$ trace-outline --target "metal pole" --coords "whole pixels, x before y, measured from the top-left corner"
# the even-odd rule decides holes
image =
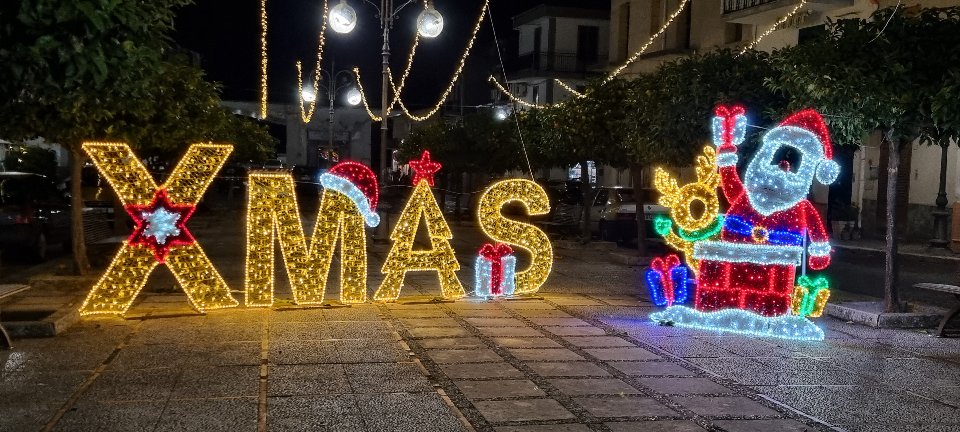
[[[334,114],[334,106],[336,90],[336,71],[334,62],[331,59],[331,67],[329,75],[330,79],[327,85],[328,93],[329,107],[328,124],[329,128],[328,145],[328,157],[332,157],[334,146],[333,142],[334,136],[334,122],[333,118]]]
[[[381,22],[383,34],[382,59],[382,65],[381,124],[380,157],[380,169],[381,181],[386,185],[388,176],[387,149],[388,138],[389,102],[389,73],[388,69],[389,65],[390,50],[389,43],[389,33],[392,21],[393,9],[393,4],[392,0],[382,0],[381,6]]]

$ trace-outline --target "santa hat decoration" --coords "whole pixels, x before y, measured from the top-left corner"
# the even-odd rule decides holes
[[[375,211],[378,200],[378,191],[377,178],[371,169],[360,163],[349,161],[337,163],[325,173],[320,176],[320,181],[324,188],[338,192],[346,196],[353,201],[364,218],[366,225],[376,227],[380,220],[379,216]]]
[[[801,128],[810,132],[818,138],[823,147],[823,159],[819,161],[815,174],[818,181],[823,184],[830,184],[834,182],[839,174],[839,166],[836,162],[832,160],[832,146],[827,127],[821,115],[815,109],[805,109],[789,116],[780,123],[780,126],[791,126]]]

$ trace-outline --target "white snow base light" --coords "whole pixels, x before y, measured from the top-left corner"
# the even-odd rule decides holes
[[[744,310],[730,309],[711,312],[702,312],[685,306],[675,305],[661,311],[650,314],[650,319],[662,325],[672,325],[700,329],[797,340],[824,340],[824,331],[807,318],[795,315],[768,317]]]

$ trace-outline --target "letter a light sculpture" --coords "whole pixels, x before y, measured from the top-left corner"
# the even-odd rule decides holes
[[[151,273],[159,264],[166,264],[184,290],[192,307],[200,311],[237,306],[238,302],[232,297],[226,284],[186,226],[198,202],[232,150],[231,145],[193,144],[164,184],[158,187],[149,173],[127,144],[89,142],[83,144],[83,148],[113,188],[136,225],[132,234],[124,243],[107,270],[88,295],[80,309],[81,315],[106,314],[123,314],[129,309]]]

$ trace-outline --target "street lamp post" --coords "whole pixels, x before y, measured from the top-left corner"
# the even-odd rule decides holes
[[[381,0],[379,7],[370,0],[362,0],[376,9],[380,20],[383,41],[382,46],[381,120],[380,159],[380,172],[381,178],[385,183],[388,173],[387,154],[389,108],[389,62],[390,56],[389,35],[395,17],[403,8],[418,0],[409,0],[396,7],[393,0]],[[339,33],[349,33],[356,26],[357,18],[356,12],[345,0],[341,0],[329,11],[329,21],[332,29]],[[417,27],[420,37],[432,38],[438,36],[443,28],[443,19],[439,12],[434,8],[431,0],[426,0],[424,9],[417,18]]]
[[[332,61],[330,71],[321,69],[321,74],[326,76],[327,80],[327,85],[320,84],[318,87],[322,88],[326,91],[328,98],[328,107],[329,111],[328,118],[328,152],[332,155],[334,148],[334,122],[335,104],[337,93],[343,89],[342,85],[338,85],[338,79],[342,74],[351,75],[351,71],[347,70],[341,70],[334,73],[335,67]],[[353,86],[350,87],[346,94],[347,98],[347,103],[354,106],[360,103],[361,99],[359,91]],[[314,102],[317,96],[310,87],[305,87],[302,91],[302,97],[305,102]]]

